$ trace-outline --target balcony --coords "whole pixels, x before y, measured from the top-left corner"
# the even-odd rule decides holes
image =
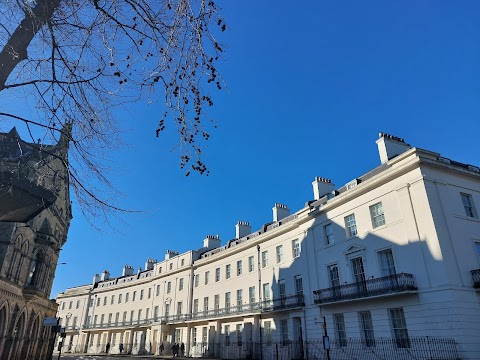
[[[263,305],[262,312],[278,311],[295,308],[305,306],[304,298],[304,294],[297,294],[297,295],[282,297],[267,301]]]
[[[471,271],[473,283],[473,287],[477,289],[480,289],[480,269],[476,269]]]
[[[372,297],[385,296],[416,291],[417,287],[412,274],[401,273],[379,278],[366,280],[362,282],[348,284],[314,291],[314,304],[325,304]]]

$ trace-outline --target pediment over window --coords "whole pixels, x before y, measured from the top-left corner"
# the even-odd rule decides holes
[[[361,245],[353,244],[344,251],[344,255],[348,255],[361,252],[364,252],[366,248],[365,247]]]

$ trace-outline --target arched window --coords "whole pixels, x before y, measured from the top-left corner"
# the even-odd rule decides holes
[[[42,256],[40,252],[36,252],[33,256],[30,263],[28,275],[26,284],[29,285],[35,286],[38,279],[39,274],[40,270],[40,266],[42,261]]]
[[[16,275],[18,268],[18,263],[20,260],[21,254],[21,250],[22,236],[18,235],[15,240],[13,244],[12,251],[11,260],[9,268],[8,273],[9,278],[13,281],[16,281]]]

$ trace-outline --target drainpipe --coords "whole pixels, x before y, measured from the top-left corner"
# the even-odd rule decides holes
[[[260,360],[263,360],[263,353],[262,334],[262,312],[263,308],[262,297],[261,276],[261,269],[260,264],[261,266],[260,257],[260,245],[257,245],[257,249],[258,267],[258,272],[259,292],[260,311],[259,322],[259,329],[260,349]]]

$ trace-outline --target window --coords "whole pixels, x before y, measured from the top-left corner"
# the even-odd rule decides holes
[[[157,285],[156,288],[156,296],[158,297],[160,294],[160,285]]]
[[[98,315],[95,315],[94,318],[94,326],[96,326],[98,318]]]
[[[242,274],[242,270],[243,266],[242,264],[242,260],[238,260],[237,263],[237,276],[243,275]]]
[[[148,291],[148,299],[152,298],[151,297],[151,290],[153,289],[149,288]]]
[[[205,344],[206,345],[208,341],[208,329],[207,327],[203,327],[202,330],[202,340],[203,344]]]
[[[100,306],[101,298],[99,297],[97,298],[97,302],[96,306]]]
[[[240,312],[241,311],[243,302],[243,291],[244,290],[241,289],[237,290],[237,308]]]
[[[63,302],[62,305],[62,310],[66,309],[65,308],[65,302]]]
[[[209,281],[209,271],[206,271],[205,274],[205,285],[207,285]]]
[[[280,324],[281,336],[282,345],[287,345],[288,343],[288,324],[287,320],[283,319],[285,320],[280,320]]]
[[[181,301],[177,303],[177,314],[178,316],[182,315],[182,303]]]
[[[389,313],[391,324],[393,334],[397,344],[397,347],[402,348],[406,348],[410,347],[409,339],[403,308],[392,308],[394,309],[389,309]]]
[[[167,319],[170,315],[170,304],[166,303],[168,304],[165,304],[165,316]]]
[[[78,321],[78,317],[75,316],[73,319],[73,323],[72,325],[73,329],[76,329],[77,321]]]
[[[162,267],[159,267],[159,274],[162,273]]]
[[[277,263],[281,263],[283,260],[283,247],[284,246],[280,245],[276,247],[276,257]]]
[[[339,273],[338,266],[337,264],[333,264],[328,266],[329,282],[331,287],[339,287],[340,285]]]
[[[184,266],[185,262],[185,259],[181,259],[181,266]]]
[[[300,243],[298,239],[292,241],[292,250],[293,258],[297,258],[300,257],[301,250]]]
[[[109,313],[108,316],[108,324],[112,324],[112,313]]]
[[[198,299],[194,299],[193,308],[194,315],[195,314],[199,313],[198,312],[199,305],[199,301]]]
[[[136,295],[136,291],[134,291],[132,297],[132,302],[135,301]]]
[[[326,245],[330,245],[334,243],[333,224],[329,223],[324,226],[324,231],[325,241]]]
[[[264,330],[266,345],[271,345],[272,343],[272,336],[271,321],[265,321],[264,324]]]
[[[105,317],[105,314],[102,314],[100,318],[100,325],[103,325]]]
[[[226,266],[226,279],[230,279],[231,275],[231,266],[232,265],[228,264]]]
[[[118,325],[119,317],[119,312],[117,312],[115,318],[115,325]]]
[[[209,313],[208,312],[209,304],[209,297],[204,297],[204,309],[203,309],[205,314]]]
[[[171,281],[167,282],[167,293],[170,293],[171,291],[171,282],[169,282]]]
[[[147,308],[146,311],[145,319],[149,319],[149,314],[150,308]]]
[[[370,347],[375,346],[375,341],[373,328],[373,324],[370,311],[366,311],[362,312],[359,312],[358,314],[360,322],[361,334],[366,346]]]
[[[122,303],[122,294],[119,294],[118,298],[118,302],[119,304]]]
[[[225,306],[227,312],[231,305],[231,294],[232,293],[229,292],[225,293]]]
[[[264,285],[263,283],[263,293],[264,301],[269,301],[270,299],[270,287],[269,283],[265,283]]]
[[[125,302],[128,302],[129,300],[129,293],[126,293],[125,298]]]
[[[480,261],[480,242],[475,242],[474,244],[476,251],[477,255]]]
[[[262,268],[264,268],[268,266],[268,251],[263,251],[261,255],[262,261]]]
[[[124,325],[126,322],[127,314],[126,310],[124,313],[123,311],[123,314],[122,321]]]
[[[254,270],[254,256],[250,256],[248,259],[249,268],[249,272],[253,272]]]
[[[396,274],[394,258],[393,259],[393,254],[391,249],[385,249],[387,250],[379,251],[378,254],[380,266],[380,271],[382,276],[389,276],[394,275]]]
[[[115,300],[115,295],[112,295],[111,298],[111,305],[113,305]]]
[[[353,278],[355,283],[362,283],[366,281],[364,269],[363,261],[362,257],[357,257],[352,259],[351,258],[351,262],[353,273]]]
[[[385,221],[383,207],[381,202],[380,202],[369,207],[372,223],[372,227],[375,228],[380,226],[385,225]]]
[[[354,214],[350,214],[344,218],[345,220],[345,224],[347,235],[347,237],[357,236],[357,230],[355,216]]]
[[[155,306],[154,309],[154,321],[157,321],[158,320],[159,306]]]
[[[182,278],[180,279],[179,280],[179,291],[182,291],[184,288],[184,279]]]
[[[249,287],[249,301],[250,305],[253,305],[256,301],[255,286],[251,286],[253,287]]]
[[[103,299],[103,306],[106,306],[107,304],[107,299],[106,295]]]
[[[216,268],[215,273],[215,282],[219,282],[220,280],[220,268]]]
[[[225,325],[224,329],[225,337],[225,345],[228,346],[230,345],[230,325]]]
[[[181,342],[181,338],[182,330],[180,329],[175,329],[174,338],[174,342],[179,343]]]
[[[199,274],[196,274],[195,277],[194,281],[195,285],[195,287],[198,287],[199,285]]]
[[[470,194],[463,193],[459,194],[461,195],[462,202],[464,207],[466,216],[476,218],[477,216],[476,209],[475,209],[472,197]]]
[[[242,346],[242,326],[241,324],[237,324],[236,326],[236,330],[237,344],[238,346]]]
[[[80,305],[80,300],[77,300],[76,305],[76,309],[79,309]]]
[[[338,345],[343,347],[347,345],[345,326],[344,315],[342,314],[334,314],[333,316],[335,335],[337,342],[338,340]]]
[[[133,321],[134,317],[134,310],[132,310],[130,314],[130,321]]]
[[[295,287],[296,295],[303,295],[303,280],[301,275],[296,275],[294,279],[295,279]]]
[[[143,288],[140,292],[140,300],[143,300],[144,295],[144,291]]]
[[[283,306],[285,301],[286,295],[286,287],[285,280],[279,280],[278,284],[279,286],[279,295],[282,302],[282,304]]]
[[[219,312],[218,311],[220,308],[220,295],[218,294],[217,293],[214,297],[214,308],[215,312]]]
[[[169,270],[172,270],[173,268],[173,263],[170,263],[169,266]]]
[[[142,318],[142,309],[139,309],[138,312],[138,320],[141,320]]]

